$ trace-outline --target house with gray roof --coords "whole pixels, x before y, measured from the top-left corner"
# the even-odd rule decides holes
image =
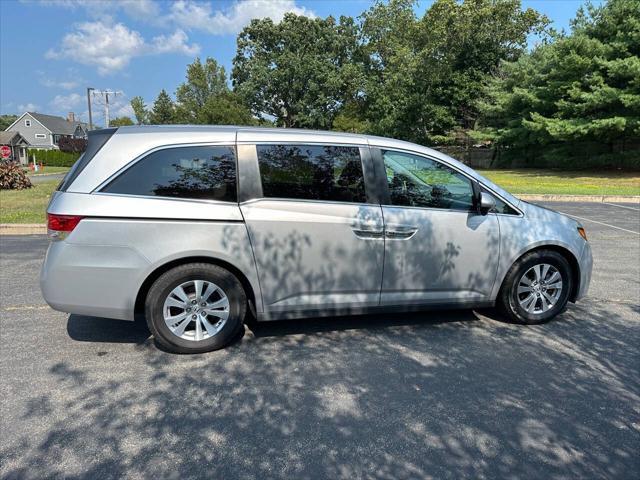
[[[76,121],[74,113],[70,112],[66,119],[62,117],[43,114],[35,112],[25,112],[11,125],[6,130],[20,133],[29,144],[29,148],[44,149],[58,149],[58,143],[61,137],[86,138],[88,129],[86,123]]]

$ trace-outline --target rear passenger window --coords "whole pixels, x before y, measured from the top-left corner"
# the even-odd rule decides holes
[[[358,147],[303,145],[257,145],[257,152],[264,197],[270,197],[362,203],[366,202],[362,165]]]
[[[236,201],[236,165],[234,148],[226,146],[204,146],[200,147],[181,147],[164,149],[152,153],[137,162],[107,185],[102,191],[107,193],[199,199],[226,201]]]

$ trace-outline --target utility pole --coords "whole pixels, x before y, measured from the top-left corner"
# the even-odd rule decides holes
[[[105,101],[104,105],[105,109],[105,128],[109,127],[110,120],[109,105],[109,95],[115,97],[118,95],[122,95],[123,91],[117,91],[105,90],[101,91],[95,90],[94,93],[99,95],[104,96]]]
[[[94,88],[88,86],[87,91],[88,112],[89,120],[89,130],[93,129],[92,117],[91,100],[91,92],[95,90]]]

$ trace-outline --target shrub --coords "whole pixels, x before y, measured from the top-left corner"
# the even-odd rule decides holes
[[[47,166],[70,167],[77,161],[81,154],[77,152],[64,152],[57,150],[47,150],[29,149],[28,153],[29,155],[29,161],[32,162],[35,156],[37,163],[41,163]]]
[[[9,190],[19,190],[33,187],[32,186],[31,181],[26,175],[22,167],[16,162],[0,162],[0,189]]]
[[[87,140],[83,138],[61,137],[58,142],[58,146],[61,152],[66,152],[81,153],[85,151],[87,146]]]

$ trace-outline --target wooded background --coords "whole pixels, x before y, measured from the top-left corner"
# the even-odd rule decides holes
[[[444,150],[475,166],[640,169],[640,0],[610,0],[598,8],[587,4],[578,11],[569,32],[554,31],[545,16],[530,8],[523,10],[519,0],[436,0],[420,19],[411,0],[393,0],[376,3],[359,17],[315,18],[287,14],[279,24],[267,19],[254,20],[237,36],[237,51],[230,76],[213,58],[197,59],[187,67],[185,82],[171,95],[163,89],[149,109],[140,96],[131,101],[137,123],[172,123],[266,125],[359,132],[403,139]],[[114,124],[134,123],[130,118],[120,118]]]

